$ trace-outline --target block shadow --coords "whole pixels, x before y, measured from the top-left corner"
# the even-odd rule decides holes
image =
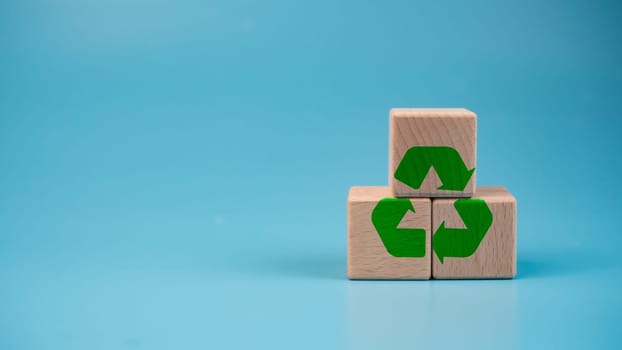
[[[274,256],[257,259],[252,259],[246,267],[256,276],[264,276],[290,278],[295,278],[337,280],[347,280],[346,269],[346,259],[345,254],[342,256],[330,255],[310,255]]]
[[[265,276],[270,277],[336,280],[348,281],[345,251],[342,255],[334,252],[305,254],[298,252],[298,254],[289,254],[285,255],[275,254],[264,254],[252,257],[241,264],[238,268],[257,277]],[[564,277],[586,274],[601,270],[609,264],[608,260],[596,259],[592,256],[575,252],[571,254],[559,254],[546,255],[541,253],[519,252],[517,264],[517,274],[514,280],[519,280]]]
[[[516,279],[532,279],[569,276],[589,273],[600,270],[607,266],[607,262],[585,254],[551,255],[547,255],[519,254],[517,264],[517,274]]]

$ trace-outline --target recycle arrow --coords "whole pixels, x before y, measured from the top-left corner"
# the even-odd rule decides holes
[[[439,228],[435,232],[433,236],[432,246],[441,263],[444,263],[444,257],[460,257],[462,258],[470,256],[476,251],[491,225],[493,220],[492,213],[484,200],[471,198],[469,199],[459,199],[454,202],[454,206],[464,223],[466,229],[450,228],[445,228],[445,220],[441,223]]]
[[[415,212],[412,202],[408,199],[392,198],[383,198],[378,203],[372,212],[371,218],[372,222],[386,249],[392,256],[399,257],[424,257],[426,253],[426,231],[422,228],[397,228],[406,213],[410,210]]]
[[[431,167],[433,166],[443,184],[437,189],[459,191],[463,191],[476,168],[468,169],[460,155],[454,148],[445,146],[416,146],[411,148],[405,153],[394,174],[394,178],[415,189],[419,189]]]

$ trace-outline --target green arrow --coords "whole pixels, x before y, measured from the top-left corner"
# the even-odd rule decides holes
[[[384,198],[378,202],[371,215],[372,222],[382,241],[389,254],[396,257],[424,257],[426,253],[426,233],[425,229],[415,228],[406,228],[400,229],[398,226],[405,214],[410,210],[415,212],[413,205],[409,199],[388,198]]]
[[[463,258],[472,255],[476,250],[492,224],[493,218],[491,211],[484,200],[471,198],[469,199],[459,199],[454,202],[454,206],[464,223],[466,229],[448,228],[445,227],[445,222],[444,220],[434,234],[432,243],[433,248],[442,264],[445,257],[459,257]]]
[[[396,179],[415,189],[419,189],[431,167],[434,167],[443,185],[437,188],[441,190],[463,191],[475,170],[475,168],[469,170],[466,166],[460,155],[454,148],[443,146],[417,146],[409,149],[403,157],[394,174]]]

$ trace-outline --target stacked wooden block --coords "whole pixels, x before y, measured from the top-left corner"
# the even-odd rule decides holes
[[[476,187],[476,143],[477,115],[465,109],[391,109],[390,114],[389,186],[375,187],[351,187],[348,197],[348,278],[353,279],[450,279],[513,278],[516,273],[516,200],[504,187]]]

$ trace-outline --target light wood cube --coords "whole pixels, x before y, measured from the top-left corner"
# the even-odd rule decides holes
[[[471,197],[475,190],[476,180],[475,176],[476,158],[476,132],[477,118],[475,113],[465,109],[403,109],[399,108],[390,110],[389,182],[394,196],[399,197]]]
[[[426,198],[408,199],[392,197],[390,187],[352,187],[349,192],[347,206],[347,255],[348,275],[349,279],[429,279],[431,275],[431,200]]]
[[[455,199],[434,199],[432,204],[433,208],[432,228],[434,233],[432,245],[434,251],[432,271],[434,279],[462,279],[513,278],[516,274],[516,241],[517,207],[515,198],[503,187],[478,187],[473,198]]]

